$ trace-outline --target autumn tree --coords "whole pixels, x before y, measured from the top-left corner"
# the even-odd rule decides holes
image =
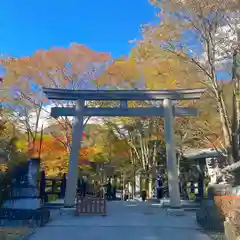
[[[168,53],[157,46],[147,41],[139,41],[131,51],[129,57],[121,58],[113,62],[103,73],[97,80],[99,85],[109,85],[116,89],[166,89],[187,88],[189,85],[201,88],[202,84],[200,81],[196,81],[198,78],[194,67],[181,61],[171,53]],[[110,126],[120,133],[129,145],[131,159],[133,166],[137,166],[137,170],[141,169],[145,176],[147,185],[146,187],[150,192],[152,187],[151,185],[156,173],[155,169],[156,165],[156,155],[159,151],[157,146],[153,140],[163,140],[164,125],[162,118],[149,118],[147,117],[142,119],[136,118],[129,119],[119,118],[114,119]],[[145,101],[141,102],[137,101],[133,102],[129,102],[129,107],[141,107],[162,106],[161,102],[151,101]],[[193,102],[189,103],[179,102],[177,105],[193,106]],[[185,123],[185,129],[189,128]],[[109,123],[109,120],[105,120]],[[126,123],[127,120],[129,124]]]
[[[143,34],[143,40],[135,42],[135,46],[133,47],[129,56],[115,61],[104,72],[97,80],[99,84],[108,84],[113,85],[118,89],[169,89],[186,88],[203,87],[204,85],[201,80],[201,75],[196,67],[187,61],[184,61],[175,54],[167,51],[154,42],[152,42]],[[215,141],[222,133],[214,130],[213,126],[219,123],[217,116],[216,104],[212,99],[211,93],[207,92],[199,102],[191,101],[185,101],[175,102],[176,106],[187,106],[196,107],[201,110],[198,118],[194,117],[190,118],[176,118],[174,129],[175,128],[177,148],[182,149],[198,147],[205,147],[207,143]],[[139,131],[137,143],[132,144],[130,148],[132,152],[131,155],[134,158],[139,159],[139,164],[145,171],[151,165],[153,165],[151,153],[153,146],[142,146],[143,151],[141,153],[140,148],[132,147],[136,144],[139,145],[139,139],[143,139],[150,141],[143,132]],[[149,135],[154,135],[157,127],[163,137],[164,125],[162,119],[154,118],[144,118],[145,126],[154,126],[146,128]],[[153,102],[146,101],[144,102],[129,102],[130,107],[162,106],[161,102],[151,101]],[[136,126],[141,126],[140,129],[145,128],[140,123],[139,119],[135,118],[126,120],[133,124],[133,129],[137,129]],[[171,37],[177,39],[179,35],[168,32],[166,27],[166,31],[162,36],[167,39]],[[124,118],[118,118],[120,122],[117,127],[115,120],[115,127],[119,129]],[[210,113],[206,114],[211,108],[211,118]],[[124,138],[129,139],[129,134]],[[158,120],[160,124],[155,124]],[[138,155],[136,151],[140,151]]]
[[[24,151],[21,151],[21,149],[19,145],[20,138],[24,138],[24,134],[16,127],[15,123],[11,121],[8,117],[9,112],[4,110],[3,108],[0,108],[0,158],[3,162],[2,163],[7,166],[11,165],[12,163],[16,164],[22,161],[27,160],[27,157]]]
[[[65,88],[72,89],[83,89],[96,88],[96,85],[92,83],[96,77],[102,70],[111,58],[108,54],[95,52],[80,44],[73,44],[68,48],[53,48],[49,50],[39,50],[32,56],[20,58],[13,58],[1,59],[1,63],[4,68],[6,73],[4,77],[3,87],[9,86],[12,93],[9,98],[5,99],[9,107],[13,107],[16,109],[14,117],[24,127],[28,134],[29,146],[34,146],[37,134],[41,127],[40,120],[42,113],[46,112],[49,116],[49,106],[72,106],[74,102],[67,102],[47,101],[42,91],[43,87]],[[54,121],[54,122],[61,126],[61,136],[53,134],[64,146],[68,152],[70,151],[71,133],[71,118],[64,117],[60,117]]]
[[[119,117],[113,118],[105,119],[105,123],[108,128],[112,130],[114,134],[118,137],[118,141],[121,145],[123,147],[122,152],[122,161],[127,160],[127,162],[125,161],[126,167],[124,171],[126,179],[133,184],[133,190],[135,187],[135,177],[137,172],[141,173],[146,189],[150,192],[152,191],[153,183],[155,176],[157,164],[157,158],[159,151],[159,145],[163,139],[162,127],[163,121],[159,118],[124,118]]]
[[[127,146],[124,141],[118,138],[109,127],[105,124],[101,125],[95,124],[90,124],[86,126],[86,136],[83,142],[83,147],[89,147],[93,149],[93,150],[89,156],[89,158],[95,169],[95,174],[99,181],[105,182],[107,178],[111,178],[115,175],[118,175],[118,170],[124,166],[128,162],[128,157],[123,153],[128,151]]]
[[[143,27],[143,40],[141,44],[148,43],[152,48],[156,48],[175,59],[182,64],[186,66],[186,74],[190,73],[188,68],[194,69],[195,74],[190,77],[193,81],[197,78],[197,82],[205,86],[208,92],[211,93],[216,102],[217,109],[220,117],[222,132],[225,147],[228,154],[228,164],[232,164],[238,160],[238,151],[234,150],[238,147],[236,135],[238,127],[235,122],[236,118],[229,113],[231,112],[237,116],[238,109],[229,111],[229,107],[227,104],[227,95],[224,94],[225,83],[219,80],[220,74],[231,74],[232,70],[231,65],[233,57],[238,52],[239,42],[239,18],[238,1],[215,1],[209,0],[201,1],[195,0],[179,1],[171,0],[169,1],[162,0],[158,1],[151,1],[154,6],[159,7],[159,18],[162,20],[157,24],[148,24]],[[238,105],[236,81],[240,78],[235,73],[232,81],[236,83],[232,89],[232,103],[237,103],[230,106]],[[162,55],[155,55],[157,61],[162,60]]]

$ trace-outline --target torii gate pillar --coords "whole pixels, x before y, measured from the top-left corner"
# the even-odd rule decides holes
[[[76,114],[74,118],[72,129],[72,141],[71,150],[68,169],[66,189],[64,203],[64,207],[73,207],[75,204],[76,190],[77,186],[78,174],[78,164],[81,147],[81,143],[82,139],[84,117],[83,113],[85,102],[84,100],[78,100],[77,99],[75,108],[76,110]]]
[[[167,162],[168,184],[169,193],[170,201],[170,206],[173,208],[180,208],[181,206],[180,191],[179,186],[178,169],[178,165],[176,157],[176,150],[174,138],[173,124],[173,120],[172,101],[171,99],[164,99],[163,103],[164,111],[164,126],[165,138],[166,148]]]

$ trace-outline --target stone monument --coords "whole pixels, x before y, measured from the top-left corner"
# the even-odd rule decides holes
[[[15,220],[33,220],[30,222],[34,222],[35,225],[42,225],[49,220],[49,211],[43,208],[43,204],[39,195],[38,179],[40,164],[40,158],[33,158],[28,161],[15,168],[12,174],[12,183],[8,199],[4,201],[4,202],[0,211],[0,219]]]
[[[16,169],[13,174],[12,185],[10,193],[10,199],[6,200],[3,205],[4,208],[21,209],[39,209],[41,206],[41,201],[39,197],[39,191],[37,185],[37,177],[40,165],[40,159],[34,158],[36,159],[31,159],[26,163],[17,168]]]

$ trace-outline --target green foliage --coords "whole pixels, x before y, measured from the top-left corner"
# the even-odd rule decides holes
[[[58,195],[54,194],[49,194],[48,197],[48,202],[55,201],[58,199]]]
[[[20,151],[18,147],[18,142],[22,135],[17,129],[16,127],[16,123],[12,122],[9,118],[8,112],[9,114],[9,112],[2,108],[0,110],[0,119],[1,123],[0,136],[0,148],[1,160],[1,164],[6,165],[7,172],[0,172],[0,189],[1,187],[0,196],[0,204],[2,204],[4,200],[8,198],[11,185],[12,178],[12,174],[13,170],[27,160],[27,155],[23,152]]]

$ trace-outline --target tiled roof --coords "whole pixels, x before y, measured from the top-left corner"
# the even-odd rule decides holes
[[[185,152],[184,153],[184,157],[190,159],[195,159],[206,158],[210,157],[208,158],[219,156],[219,154],[223,153],[221,149],[217,149],[217,150],[213,148],[205,148],[203,149],[191,149]]]

